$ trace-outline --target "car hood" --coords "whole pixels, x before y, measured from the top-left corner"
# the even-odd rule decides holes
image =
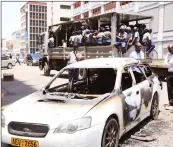
[[[82,117],[89,111],[98,103],[108,96],[104,95],[103,95],[98,98],[96,98],[92,100],[71,100],[71,99],[66,103],[52,102],[48,101],[50,102],[41,101],[43,102],[38,102],[38,100],[47,98],[48,96],[43,95],[39,93],[34,93],[16,102],[4,110],[4,114],[6,118],[6,124],[7,124],[11,121],[25,122],[32,123],[48,124],[52,130],[53,129],[56,128],[58,124],[68,121],[78,119]]]

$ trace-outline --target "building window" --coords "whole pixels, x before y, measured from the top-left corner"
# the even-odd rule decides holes
[[[71,6],[67,5],[60,5],[60,9],[66,9],[70,10],[71,8]]]
[[[116,7],[116,2],[114,1],[115,2],[111,2],[105,5],[104,6],[104,10],[106,11],[112,9]]]
[[[47,7],[45,5],[45,11],[47,14]]]
[[[34,4],[33,6],[33,11],[37,10],[36,9],[36,6]]]
[[[60,17],[60,21],[70,21],[70,18],[64,17]]]
[[[84,15],[84,18],[88,18],[89,16],[89,12],[86,12],[82,15]]]
[[[74,5],[74,7],[75,9],[81,6],[81,2],[79,1],[80,2],[76,2]]]
[[[38,24],[38,20],[36,20],[36,26],[40,25]]]
[[[120,6],[122,6],[130,3],[134,1],[122,1],[124,2],[120,2]]]
[[[41,12],[41,6],[39,6],[39,12]]]
[[[93,15],[96,15],[101,13],[101,7],[99,7],[92,10]]]
[[[81,19],[81,15],[78,15],[74,17],[74,20],[77,21]]]

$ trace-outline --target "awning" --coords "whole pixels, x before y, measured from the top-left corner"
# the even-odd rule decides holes
[[[59,30],[61,29],[61,25],[57,26],[53,26],[51,29],[53,33],[55,33]]]

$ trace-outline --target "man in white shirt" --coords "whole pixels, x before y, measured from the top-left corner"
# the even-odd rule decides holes
[[[84,55],[83,57],[82,54],[78,52],[78,54],[75,49],[74,47],[74,50],[71,52],[69,54],[67,58],[69,59],[68,63],[69,64],[67,65],[72,64],[84,59]],[[69,81],[73,80],[71,79],[77,80],[78,78],[79,73],[79,69],[69,69]]]
[[[65,48],[67,47],[66,41],[65,43],[65,40],[62,40],[62,46],[60,46],[58,47]]]
[[[130,54],[130,58],[132,58],[140,60],[144,60],[144,53],[142,50],[141,52],[142,46],[139,42],[135,44],[135,51],[134,51]],[[137,72],[138,73],[142,72],[140,71],[139,70],[139,69],[135,67],[132,67],[132,70]]]
[[[168,46],[168,50],[169,52],[166,57],[165,60],[165,64],[168,68],[169,76],[168,74],[167,81],[168,97],[169,101],[169,106],[168,104],[165,108],[169,110],[173,110],[173,44],[172,44]]]
[[[139,42],[135,44],[135,51],[134,51],[130,54],[130,58],[132,58],[140,60],[144,60],[144,52],[140,49],[142,49],[142,46]]]

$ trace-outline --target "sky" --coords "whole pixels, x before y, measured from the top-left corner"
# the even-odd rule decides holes
[[[20,29],[20,24],[21,26],[20,21],[21,18],[20,13],[20,8],[27,2],[1,2],[2,10],[2,38],[7,39],[11,39],[11,34],[15,31],[19,29]]]

